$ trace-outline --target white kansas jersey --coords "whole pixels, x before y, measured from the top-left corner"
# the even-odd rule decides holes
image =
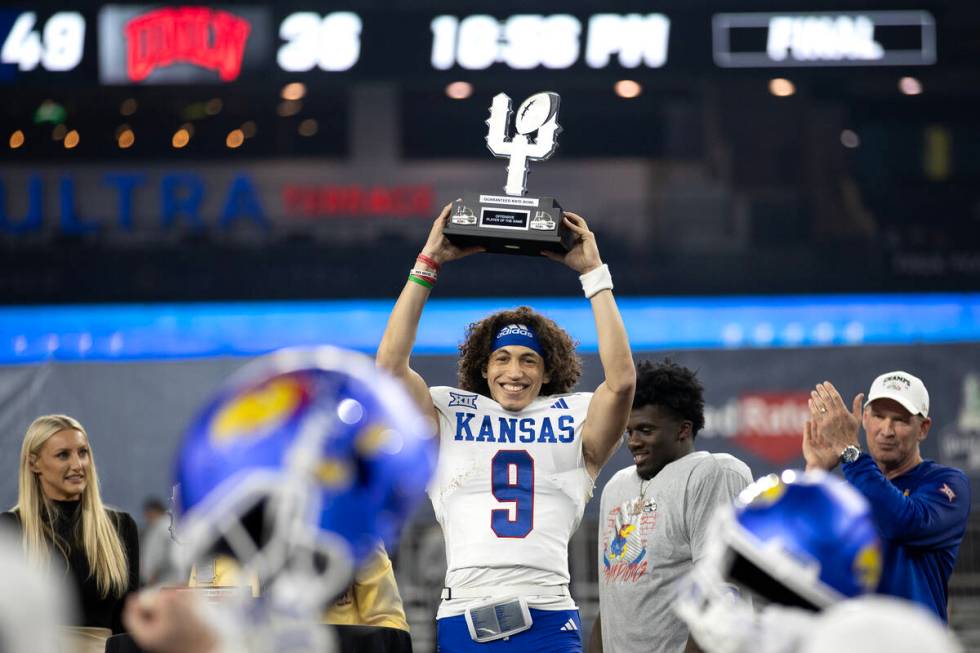
[[[585,505],[592,496],[593,482],[585,467],[581,434],[592,392],[537,397],[523,412],[509,412],[488,396],[442,386],[429,389],[439,417],[440,447],[437,469],[428,491],[445,539],[447,562],[446,588],[467,594],[441,603],[438,618],[460,614],[483,597],[526,596],[530,606],[543,609],[572,609],[576,606],[569,596],[555,593],[569,584],[567,545],[582,518]],[[540,596],[527,588],[541,588]]]

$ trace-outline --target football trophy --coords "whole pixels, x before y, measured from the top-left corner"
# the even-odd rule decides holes
[[[541,92],[528,97],[518,108],[514,122],[515,134],[511,135],[510,120],[513,113],[510,97],[502,92],[494,97],[486,124],[490,127],[486,139],[488,147],[496,157],[509,158],[508,173],[503,195],[467,192],[454,202],[444,233],[453,244],[462,247],[481,245],[489,252],[538,256],[542,250],[548,250],[563,254],[573,247],[574,234],[564,226],[562,208],[554,197],[533,197],[527,195],[527,178],[530,161],[542,161],[551,157],[557,147],[557,136],[561,129],[556,120],[561,96],[552,92]]]

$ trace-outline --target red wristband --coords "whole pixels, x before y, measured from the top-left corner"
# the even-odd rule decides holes
[[[429,257],[422,253],[418,253],[417,259],[437,271],[441,268],[440,264],[430,257]]]

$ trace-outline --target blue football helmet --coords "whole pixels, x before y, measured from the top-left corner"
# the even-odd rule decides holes
[[[221,554],[233,556],[246,574],[258,579],[264,601],[300,614],[316,612],[348,585],[354,565],[362,561],[381,541],[394,546],[401,527],[422,499],[435,464],[436,444],[432,427],[397,381],[377,370],[372,360],[360,354],[326,346],[312,349],[286,349],[256,360],[227,380],[192,423],[178,451],[176,465],[179,553],[184,566]]]
[[[772,605],[774,613],[794,608],[812,614],[842,600],[875,591],[881,571],[880,544],[867,500],[849,484],[823,472],[788,471],[763,477],[745,489],[733,505],[719,507],[712,518],[706,554],[680,586],[675,609],[688,624],[695,638],[705,651],[724,652],[759,650],[760,629],[769,628],[761,619],[762,609]],[[770,621],[787,625],[788,617]]]

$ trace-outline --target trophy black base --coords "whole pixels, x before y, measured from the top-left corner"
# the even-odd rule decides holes
[[[466,193],[454,202],[444,233],[451,242],[458,247],[483,246],[487,252],[535,256],[546,250],[562,254],[567,253],[574,244],[575,236],[564,224],[562,209],[555,199],[550,197],[539,198]]]

